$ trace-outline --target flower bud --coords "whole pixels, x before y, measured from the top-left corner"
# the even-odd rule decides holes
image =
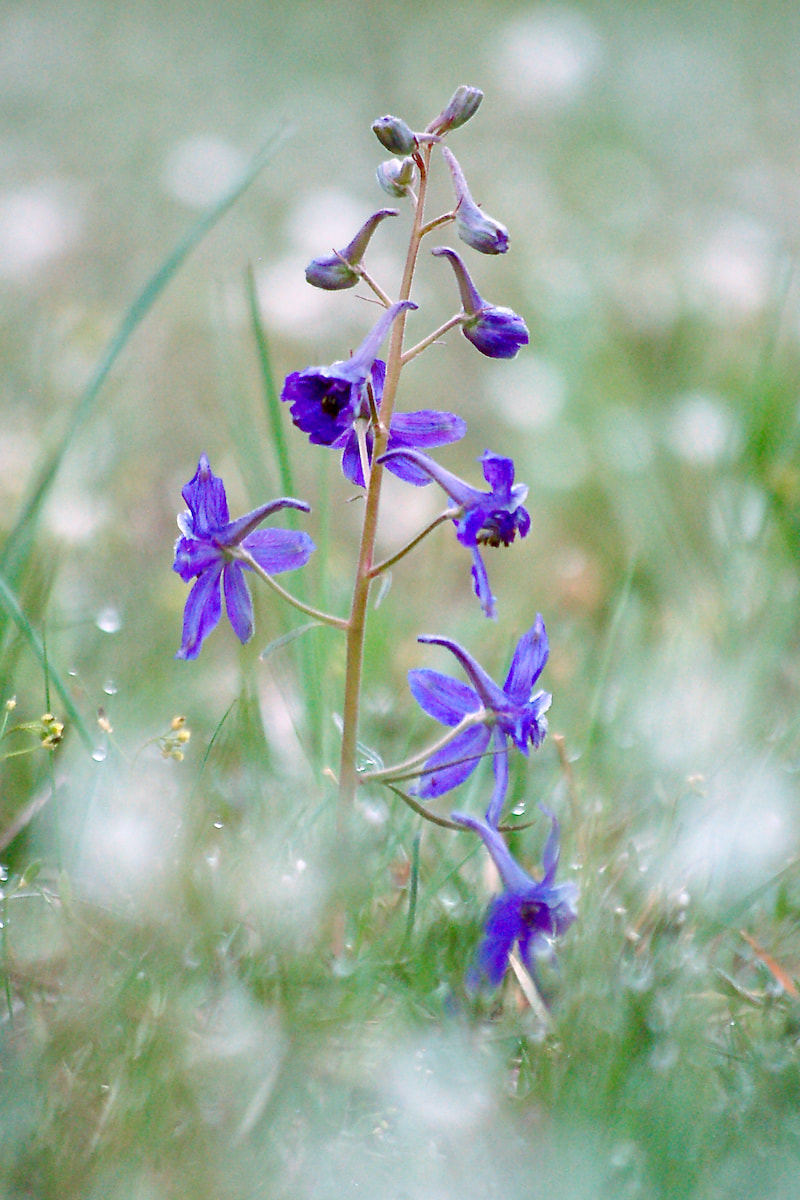
[[[462,324],[462,333],[480,352],[489,357],[508,359],[515,357],[521,346],[529,343],[528,329],[523,318],[508,308],[493,305],[483,300],[475,287],[465,266],[459,255],[449,247],[440,246],[432,250],[432,255],[448,257],[455,273],[466,318]]]
[[[464,124],[475,114],[483,99],[484,94],[480,89],[466,85],[461,85],[457,89],[443,111],[427,126],[426,133],[441,135]]]
[[[506,227],[485,214],[473,200],[462,171],[455,157],[447,147],[443,147],[442,152],[450,170],[457,202],[456,213],[456,228],[459,237],[474,249],[484,254],[500,254],[508,251],[509,237]]]
[[[394,158],[381,163],[376,170],[376,176],[379,184],[386,193],[395,198],[402,198],[406,197],[414,176],[415,166],[413,158],[407,157],[401,160]]]
[[[352,287],[358,283],[360,276],[358,268],[372,236],[375,230],[385,217],[399,215],[396,209],[383,209],[373,214],[364,224],[350,243],[343,249],[330,255],[314,259],[305,269],[305,276],[308,283],[325,290],[340,290]]]
[[[417,145],[417,138],[408,125],[400,118],[389,115],[374,120],[372,128],[381,144],[392,154],[406,156],[413,153]]]

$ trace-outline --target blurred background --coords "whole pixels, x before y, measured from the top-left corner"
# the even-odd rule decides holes
[[[89,747],[68,726],[63,746],[0,763],[1,858],[10,889],[2,903],[6,1135],[0,1164],[8,1196],[538,1196],[795,1196],[798,1012],[772,965],[797,974],[800,540],[800,324],[798,313],[800,11],[782,3],[373,3],[86,3],[1,0],[0,14],[0,532],[13,530],[40,463],[69,429],[96,366],[135,298],[187,230],[234,185],[271,135],[285,134],[263,171],[188,258],[130,337],[63,458],[24,566],[9,580],[91,733]],[[404,372],[400,408],[449,407],[467,418],[469,438],[440,457],[477,484],[483,448],[514,456],[534,522],[529,539],[487,561],[501,620],[485,623],[468,583],[468,558],[445,528],[400,567],[371,624],[362,739],[390,762],[432,735],[405,687],[410,666],[451,667],[414,641],[418,632],[455,635],[499,678],[519,637],[542,612],[552,645],[543,685],[554,694],[550,742],[513,776],[515,810],[534,821],[539,799],[556,806],[565,829],[564,872],[582,883],[581,920],[562,948],[551,1026],[544,1028],[511,995],[473,1020],[459,991],[488,895],[481,857],[466,838],[423,832],[416,923],[407,919],[417,825],[380,791],[364,802],[348,959],[329,969],[330,796],[343,665],[334,633],[321,629],[275,645],[305,620],[259,594],[256,639],[245,649],[221,626],[195,663],[175,662],[186,590],[171,568],[181,489],[206,451],[237,515],[282,491],[247,290],[251,278],[278,388],[287,372],[347,356],[375,319],[363,297],[311,290],[302,275],[309,259],[344,244],[385,198],[373,174],[383,155],[369,125],[386,112],[422,129],[462,82],[485,90],[481,111],[450,139],[478,203],[510,229],[511,251],[498,260],[464,253],[481,294],[524,315],[532,341],[512,363],[484,360],[455,332]],[[315,509],[303,523],[321,547],[298,589],[339,613],[346,610],[360,512],[332,454],[310,446],[284,421],[297,490]],[[24,637],[9,622],[2,645],[3,702],[16,694],[15,722],[61,709]],[[457,307],[450,268],[422,254],[408,336],[422,337]],[[441,496],[389,486],[381,536],[388,551],[439,510]],[[383,224],[367,262],[385,289],[395,292],[409,221]],[[158,741],[179,713],[193,732],[183,763],[161,757]],[[533,868],[544,837],[541,820],[514,847]],[[449,207],[449,180],[439,173],[430,215]]]

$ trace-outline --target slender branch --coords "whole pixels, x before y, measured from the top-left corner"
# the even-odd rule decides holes
[[[434,230],[450,223],[455,220],[456,215],[456,211],[452,210],[433,219],[424,226],[421,232],[421,236],[425,236]]]
[[[403,366],[412,359],[442,337],[448,331],[455,326],[463,323],[466,318],[467,314],[463,312],[455,315],[425,338],[403,354],[401,364]]]
[[[363,772],[358,777],[359,784],[412,777],[421,773],[412,769],[424,763],[433,755],[444,748],[458,736],[472,726],[485,723],[488,714],[486,709],[480,709],[476,713],[468,714],[454,727],[433,744],[401,763],[375,771]],[[471,757],[484,757],[482,754]],[[457,762],[466,760],[453,760]]]
[[[464,832],[464,826],[449,819],[437,815],[414,798],[397,788],[387,781],[386,785],[416,813],[428,821],[441,827],[455,830],[459,832]],[[516,825],[501,824],[497,826],[498,832],[509,833],[521,831],[531,827],[539,822],[532,821]]]
[[[388,780],[385,784],[415,812],[426,820],[441,827],[462,832],[464,827],[446,818],[437,815],[403,791],[393,786]]]
[[[440,525],[458,515],[458,510],[449,509],[442,512],[408,543],[400,551],[371,568],[370,573],[370,578],[376,578],[394,565],[412,550],[430,533]]]
[[[386,308],[391,307],[391,301],[388,296],[362,265],[357,268],[357,272],[362,279]]]
[[[284,589],[271,575],[262,568],[249,552],[240,545],[229,552],[232,557],[241,561],[256,573],[267,585],[287,602],[300,611],[327,625],[346,631],[348,627],[348,620],[324,612],[304,603]]]

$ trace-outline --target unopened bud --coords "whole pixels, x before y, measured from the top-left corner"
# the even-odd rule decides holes
[[[376,170],[376,176],[379,184],[386,193],[395,198],[405,198],[414,179],[415,165],[413,158],[407,157],[401,160],[394,158],[381,163]]]
[[[441,135],[464,124],[475,114],[483,99],[484,94],[480,89],[466,85],[461,85],[456,90],[444,110],[427,126],[426,133]]]
[[[383,209],[373,214],[364,224],[350,243],[340,251],[335,251],[332,255],[316,258],[306,267],[305,276],[308,283],[325,290],[341,290],[355,286],[361,277],[358,269],[369,242],[375,230],[385,217],[399,215],[396,209]]]
[[[457,202],[456,213],[456,227],[459,238],[478,251],[487,254],[500,254],[508,251],[509,237],[506,227],[485,214],[473,200],[462,171],[455,157],[447,147],[443,147],[442,151],[450,170]]]
[[[456,277],[466,318],[462,323],[462,334],[486,357],[507,359],[515,357],[521,346],[529,344],[529,333],[523,318],[510,309],[487,303],[479,294],[460,256],[452,248],[440,246],[432,250],[432,255],[448,257]]]
[[[417,138],[408,125],[400,118],[389,115],[374,120],[372,127],[379,141],[389,153],[405,156],[412,154],[417,146]]]

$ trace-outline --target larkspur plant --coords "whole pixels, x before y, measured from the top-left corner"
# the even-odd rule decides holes
[[[423,710],[450,730],[445,736],[404,762],[368,771],[360,766],[357,751],[368,599],[372,585],[444,522],[453,521],[458,542],[471,551],[473,588],[485,616],[497,619],[497,600],[491,591],[483,552],[526,538],[531,528],[526,484],[516,482],[513,459],[487,449],[480,458],[488,491],[478,488],[445,468],[427,452],[464,438],[467,424],[455,412],[434,410],[395,412],[402,369],[455,327],[484,357],[512,359],[530,339],[522,316],[482,299],[461,256],[449,246],[435,245],[432,255],[449,259],[459,293],[461,309],[415,344],[405,347],[406,319],[418,306],[410,297],[423,240],[451,226],[466,245],[485,256],[507,253],[509,232],[475,203],[461,166],[443,140],[473,117],[483,98],[479,89],[460,86],[443,110],[419,133],[395,115],[378,118],[372,127],[381,145],[395,156],[376,169],[381,188],[410,207],[411,227],[405,264],[395,301],[369,272],[365,260],[373,238],[396,209],[379,209],[367,218],[347,246],[315,258],[305,270],[308,284],[333,292],[366,285],[384,309],[351,357],[289,373],[280,393],[292,422],[312,445],[338,451],[344,476],[366,494],[350,612],[343,618],[311,608],[279,587],[272,575],[305,566],[314,548],[308,534],[256,528],[268,516],[282,507],[309,511],[305,502],[285,498],[269,502],[234,522],[229,519],[225,490],[204,456],[183,494],[189,510],[181,519],[174,566],[185,582],[195,581],[187,601],[179,657],[194,658],[221,616],[221,590],[231,624],[242,643],[253,635],[253,614],[244,571],[254,573],[301,611],[344,632],[346,653],[336,827],[340,847],[346,847],[357,791],[363,784],[386,784],[424,818],[480,838],[497,869],[504,891],[489,906],[484,937],[466,977],[468,991],[499,986],[515,945],[532,988],[538,959],[575,919],[576,885],[554,882],[559,856],[559,824],[551,812],[541,880],[533,879],[511,854],[500,823],[507,798],[511,747],[527,757],[546,737],[550,694],[536,686],[548,658],[548,641],[541,615],[519,640],[502,688],[456,641],[440,636],[420,636],[419,642],[447,649],[461,665],[468,683],[424,667],[409,672],[410,691]],[[374,561],[384,469],[416,488],[436,482],[450,500],[447,507],[390,559]],[[487,755],[492,759],[494,786],[483,818],[455,811],[447,821],[424,804],[460,786]],[[430,220],[425,213],[433,156],[448,170],[455,194],[454,208]],[[414,779],[408,795],[397,785]],[[378,357],[388,339],[386,359]]]

